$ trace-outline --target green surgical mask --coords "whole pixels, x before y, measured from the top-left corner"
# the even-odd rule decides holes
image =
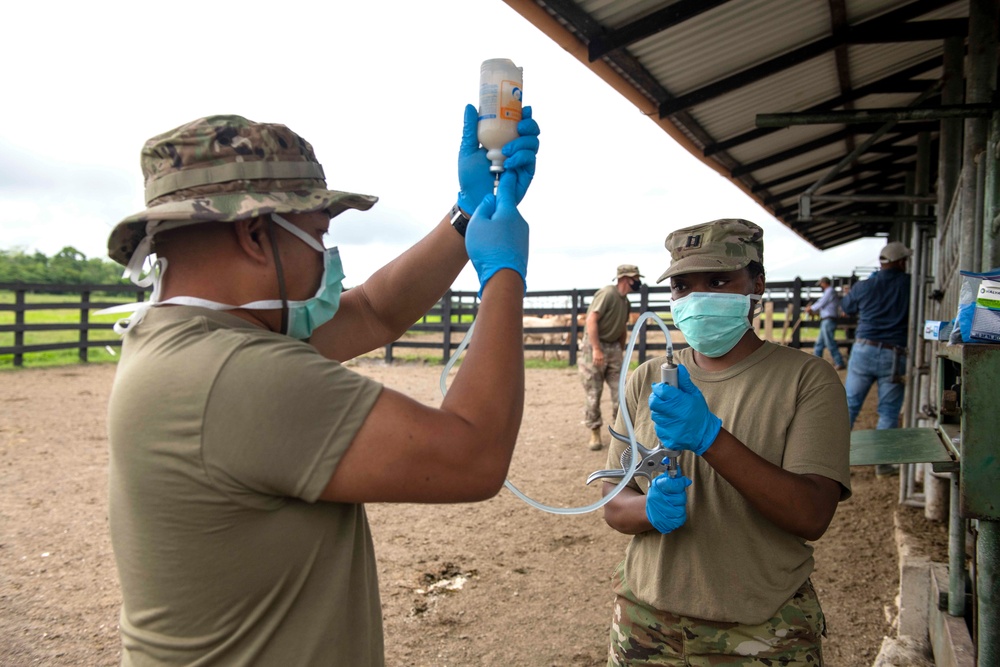
[[[748,295],[710,292],[694,292],[685,297],[672,301],[671,309],[675,326],[682,332],[688,344],[698,352],[708,357],[720,357],[731,351],[750,327],[749,312],[754,300],[760,301],[760,295],[752,294]]]

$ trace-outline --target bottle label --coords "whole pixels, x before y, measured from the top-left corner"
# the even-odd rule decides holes
[[[483,83],[480,87],[480,99],[479,120],[492,119],[497,119],[515,121],[520,121],[522,117],[521,88],[517,81],[503,80],[498,84],[490,83]]]

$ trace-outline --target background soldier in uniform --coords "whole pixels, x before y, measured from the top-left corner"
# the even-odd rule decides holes
[[[624,263],[617,268],[615,283],[597,291],[588,309],[582,346],[584,354],[578,365],[586,396],[584,425],[590,430],[590,450],[600,450],[602,446],[601,431],[602,423],[600,404],[604,382],[609,386],[612,405],[611,422],[617,418],[619,394],[618,387],[622,364],[622,354],[628,339],[629,302],[626,295],[641,288],[641,275],[637,266]]]
[[[850,496],[849,431],[845,390],[836,372],[828,363],[801,351],[761,340],[751,326],[751,317],[765,289],[762,228],[746,220],[726,219],[675,231],[665,241],[673,261],[658,280],[671,279],[673,320],[690,346],[674,355],[679,362],[677,388],[659,382],[663,356],[642,364],[630,378],[624,399],[639,443],[679,450],[681,475],[636,478],[605,506],[605,520],[613,529],[633,537],[611,581],[616,595],[610,637],[609,665],[719,665],[753,667],[773,664],[820,665],[825,621],[809,577],[814,567],[811,542],[823,535],[840,501]],[[618,467],[625,444],[615,440],[609,452],[607,468]],[[627,432],[622,413],[615,430]],[[605,494],[615,486],[605,481]]]

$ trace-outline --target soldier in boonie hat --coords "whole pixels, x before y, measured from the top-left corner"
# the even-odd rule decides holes
[[[622,371],[623,351],[628,340],[630,303],[626,294],[641,290],[643,276],[635,264],[622,264],[617,267],[613,283],[598,290],[591,300],[585,318],[584,333],[581,344],[582,358],[578,359],[578,371],[585,391],[584,424],[589,432],[588,448],[595,451],[602,448],[602,425],[601,404],[604,384],[608,386],[611,393],[611,423],[617,420],[619,379]]]
[[[253,122],[237,115],[218,115],[198,119],[149,139],[142,149],[140,162],[145,181],[146,209],[125,218],[113,229],[108,242],[109,257],[127,266],[138,248],[149,249],[149,242],[156,232],[204,222],[230,222],[271,213],[306,213],[323,210],[334,216],[348,209],[368,210],[377,201],[377,197],[327,189],[323,170],[310,143],[284,125]]]
[[[638,267],[636,265],[628,264],[622,264],[617,267],[615,279],[616,280],[623,277],[633,277],[640,278],[644,277],[639,271]]]
[[[285,126],[225,115],[202,118],[150,139],[141,152],[148,208],[121,221],[110,234],[109,252],[139,284],[153,286],[148,300],[114,310],[134,314],[115,325],[125,336],[108,407],[110,535],[121,581],[122,664],[135,664],[153,653],[164,664],[204,662],[223,654],[227,664],[276,663],[307,666],[334,654],[342,664],[371,665],[385,663],[376,564],[364,502],[471,502],[495,495],[510,463],[525,397],[522,328],[508,325],[522,314],[529,245],[528,225],[517,208],[534,175],[539,128],[525,107],[494,195],[491,162],[476,138],[477,109],[467,104],[460,142],[456,132],[459,192],[422,239],[354,289],[343,290],[344,273],[337,247],[324,243],[332,217],[347,209],[370,209],[375,197],[329,189],[311,144]],[[434,411],[341,363],[391,344],[440,300],[470,260],[479,278],[482,326],[489,332],[465,358],[452,386],[459,388]],[[147,255],[156,255],[151,271],[136,279]],[[385,466],[380,461],[410,459],[413,465]],[[243,631],[251,625],[270,629],[264,633]],[[245,581],[253,581],[255,594],[247,597]]]

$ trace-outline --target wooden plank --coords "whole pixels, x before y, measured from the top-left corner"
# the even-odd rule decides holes
[[[936,667],[975,667],[975,650],[964,618],[950,615],[939,607],[935,602],[948,594],[948,586],[947,575],[943,568],[931,567],[931,603],[929,613],[929,633]]]

